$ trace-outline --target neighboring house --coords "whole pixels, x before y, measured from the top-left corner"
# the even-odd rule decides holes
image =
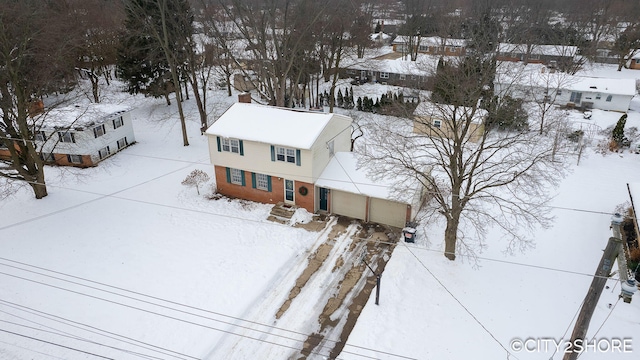
[[[425,134],[429,136],[433,136],[451,138],[455,134],[451,126],[455,119],[462,119],[466,122],[467,118],[471,117],[471,122],[470,127],[467,132],[470,141],[475,142],[479,140],[482,136],[484,131],[484,123],[488,115],[486,110],[478,108],[474,109],[470,107],[456,106],[445,104],[438,104],[426,101],[421,101],[414,111],[413,132],[419,134]]]
[[[416,61],[412,61],[398,54],[393,53],[387,54],[371,59],[345,59],[341,65],[339,76],[342,78],[353,78],[361,83],[372,82],[396,86],[400,86],[418,89],[425,89],[429,88],[430,82],[437,63],[437,58],[432,56],[420,55]]]
[[[71,106],[53,109],[37,116],[42,117],[35,121],[43,124],[35,134],[35,143],[42,159],[46,163],[68,166],[83,167],[94,166],[101,161],[135,142],[133,127],[129,108],[117,105],[99,104],[92,104],[79,106]],[[0,150],[0,156],[8,155],[8,150]]]
[[[382,32],[377,32],[379,33],[374,33],[370,34],[370,40],[375,43],[379,45],[391,45],[392,40],[392,36],[386,33]]]
[[[629,69],[635,69],[640,70],[640,52],[635,55],[631,57],[629,64]]]
[[[350,192],[333,192],[331,188],[316,186],[325,169],[339,152],[349,152],[351,147],[351,118],[343,115],[319,112],[305,111],[239,102],[233,105],[206,131],[208,137],[210,157],[214,170],[218,192],[226,196],[273,204],[281,202],[303,208],[310,212],[322,210],[370,221],[367,216],[358,216],[339,204],[350,204]],[[389,220],[376,216],[377,222],[399,226],[405,226],[395,219],[397,214],[387,214]],[[402,218],[406,221],[406,205],[402,209]]]
[[[436,36],[430,37],[415,37],[415,41],[419,40],[419,44],[413,44],[415,52],[415,48],[417,45],[417,52],[420,53],[432,55],[457,56],[462,56],[466,54],[466,39],[458,39],[444,38]],[[409,36],[402,35],[397,37],[396,37],[392,43],[393,49],[396,52],[403,53],[410,53],[409,44]]]
[[[558,105],[591,109],[598,109],[612,111],[626,112],[629,108],[632,99],[636,93],[636,84],[635,79],[621,79],[586,77],[571,75],[560,72],[551,72],[542,67],[540,69],[530,68],[523,72],[518,72],[518,76],[503,76],[497,75],[494,84],[494,90],[497,95],[502,96],[508,95],[515,98],[538,102],[547,101]]]
[[[528,63],[541,63],[553,67],[561,65],[568,65],[573,63],[578,50],[577,46],[551,45],[523,44],[519,44],[499,43],[496,58],[499,61],[523,62]]]

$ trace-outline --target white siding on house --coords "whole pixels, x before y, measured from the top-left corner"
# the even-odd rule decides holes
[[[279,161],[272,161],[271,152],[271,146],[274,144],[269,144],[243,140],[243,155],[223,151],[219,152],[217,145],[217,136],[213,135],[209,135],[209,142],[210,158],[213,165],[241,169],[248,171],[300,181],[307,182],[312,182],[312,174],[313,164],[311,150],[305,150],[295,149],[300,151],[300,167],[295,163],[291,163]]]
[[[132,122],[131,115],[128,111],[113,114],[102,118],[96,121],[91,125],[73,126],[68,130],[61,128],[57,130],[52,128],[43,127],[42,129],[47,137],[45,143],[39,142],[42,147],[41,153],[51,153],[77,155],[90,155],[94,164],[101,160],[98,151],[108,146],[111,154],[118,152],[118,140],[126,137],[128,145],[135,142],[135,137]],[[63,133],[67,131],[71,133],[75,142],[60,142],[58,132]],[[104,124],[104,134],[100,136],[96,137],[93,128]],[[123,119],[123,125],[115,129],[113,125],[113,120],[119,118],[121,115]]]
[[[312,182],[316,181],[333,156],[337,152],[349,152],[351,145],[351,119],[340,115],[335,115],[329,122],[326,127],[318,137],[311,150],[311,153],[313,157]],[[330,142],[333,142],[333,155],[330,151]]]

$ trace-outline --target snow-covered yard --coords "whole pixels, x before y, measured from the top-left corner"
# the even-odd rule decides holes
[[[50,196],[36,201],[25,187],[0,204],[0,359],[43,359],[283,359],[300,352],[307,335],[317,330],[309,320],[317,310],[302,306],[278,323],[272,313],[287,297],[302,263],[329,235],[266,221],[271,206],[234,200],[210,200],[179,183],[195,168],[212,174],[205,137],[199,135],[197,116],[192,100],[188,102],[190,147],[183,147],[174,107],[167,107],[162,99],[155,100],[114,93],[105,100],[132,105],[137,143],[91,169],[46,168]],[[506,358],[509,351],[517,359],[549,359],[553,352],[516,352],[510,345],[513,339],[569,339],[573,319],[583,299],[608,238],[610,217],[616,206],[628,200],[626,184],[640,179],[640,156],[629,152],[603,156],[588,149],[580,163],[562,183],[550,210],[557,217],[553,227],[533,234],[537,248],[511,256],[503,255],[498,233],[490,233],[488,250],[480,255],[478,267],[471,261],[450,262],[441,255],[442,224],[419,230],[417,243],[398,246],[383,274],[379,307],[371,296],[339,359],[421,359]],[[633,338],[635,350],[640,326],[640,301],[637,294],[631,305],[617,301],[620,285],[611,279],[596,310],[588,335],[598,338]],[[594,110],[591,121],[602,128],[615,124],[620,114]],[[586,353],[581,359],[637,359],[637,353]],[[236,100],[215,92],[213,116],[217,116]],[[382,93],[376,88],[354,87],[357,96]],[[640,114],[631,112],[626,126],[640,126]],[[325,296],[322,284],[305,296]],[[578,111],[569,116],[582,121]]]

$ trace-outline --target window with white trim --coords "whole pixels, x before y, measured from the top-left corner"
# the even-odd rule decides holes
[[[264,174],[257,173],[255,174],[256,180],[256,188],[261,190],[268,191],[269,189],[268,182],[269,184],[269,176]]]
[[[126,137],[123,137],[117,141],[117,145],[118,149],[119,150],[127,146],[128,144]]]
[[[75,143],[75,139],[74,134],[68,131],[64,131],[66,132],[58,132],[59,140],[60,142],[67,143]]]
[[[295,149],[280,147],[276,147],[276,160],[279,161],[290,163],[296,163],[296,153]]]
[[[232,184],[241,185],[243,184],[242,173],[242,171],[238,169],[232,168],[230,168],[230,180]]]
[[[399,77],[400,80],[404,80],[406,79],[406,75],[404,74],[400,74]]]
[[[109,155],[110,155],[110,150],[109,146],[106,146],[98,151],[100,159],[103,159]]]
[[[124,125],[123,117],[121,116],[113,120],[113,128],[116,129]]]
[[[606,99],[606,102],[611,102],[612,100],[612,95],[608,95]]]
[[[82,164],[82,156],[80,155],[75,155],[69,154],[68,153],[67,158],[70,163],[78,164]]]
[[[596,95],[596,100],[600,100],[601,99],[601,95],[602,94],[598,93]]]
[[[97,138],[104,135],[105,133],[105,128],[104,124],[101,124],[93,128],[94,137]]]
[[[433,126],[436,128],[441,128],[441,120],[433,120]]]
[[[389,79],[389,73],[387,72],[380,72],[380,78],[383,79]]]
[[[222,151],[236,153],[240,154],[240,148],[239,141],[238,139],[222,138],[221,141],[221,147]]]
[[[35,140],[37,141],[41,141],[43,142],[47,140],[46,133],[43,131],[36,131],[35,134]]]

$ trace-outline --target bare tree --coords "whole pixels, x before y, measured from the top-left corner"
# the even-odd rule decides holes
[[[76,23],[81,36],[77,51],[76,68],[82,76],[88,78],[91,84],[92,99],[96,103],[100,102],[100,92],[99,81],[102,76],[108,85],[111,79],[111,67],[116,63],[119,34],[122,29],[124,14],[121,2],[107,2],[95,0],[70,0],[73,9],[73,19]]]
[[[0,145],[9,155],[0,159],[0,176],[13,180],[24,181],[30,185],[37,199],[47,196],[47,192],[43,164],[35,140],[36,133],[42,125],[35,113],[41,111],[41,99],[44,95],[60,91],[67,91],[74,86],[75,80],[73,65],[76,46],[78,39],[74,36],[77,32],[70,20],[70,9],[65,2],[43,2],[32,0],[5,2],[0,13]]]
[[[225,18],[233,22],[238,32],[238,37],[246,44],[240,53],[228,52],[233,59],[239,71],[252,82],[257,92],[271,104],[278,106],[284,106],[287,92],[295,64],[300,62],[303,48],[308,47],[307,41],[313,26],[324,13],[325,5],[309,0],[270,0],[266,1],[218,0],[217,4],[208,3],[216,10],[223,13]],[[224,34],[222,29],[216,29],[214,34]],[[210,25],[214,30],[217,25],[214,20]],[[218,43],[223,43],[227,39],[221,39]]]
[[[198,194],[200,196],[199,187],[209,181],[210,179],[209,175],[203,171],[198,169],[194,169],[182,182],[182,186],[183,185],[196,188]]]
[[[627,66],[627,62],[637,54],[640,53],[640,25],[636,24],[628,26],[617,38],[613,46],[613,52],[618,58],[618,71]]]
[[[439,68],[435,75],[436,83],[447,84],[440,96],[420,104],[413,119],[397,121],[381,121],[370,127],[363,159],[373,168],[372,176],[379,178],[394,176],[400,185],[410,179],[420,182],[429,194],[425,208],[431,214],[440,214],[445,218],[444,255],[452,261],[459,254],[471,255],[485,246],[485,237],[489,226],[495,225],[503,230],[508,240],[507,250],[524,249],[531,245],[531,240],[526,237],[527,230],[537,225],[548,226],[550,219],[543,205],[548,201],[547,186],[556,184],[563,173],[563,162],[552,160],[552,140],[536,132],[511,130],[500,131],[498,127],[484,127],[486,113],[481,106],[483,100],[490,96],[489,85],[493,80],[495,68],[492,59],[480,58],[462,59],[459,63]]]

